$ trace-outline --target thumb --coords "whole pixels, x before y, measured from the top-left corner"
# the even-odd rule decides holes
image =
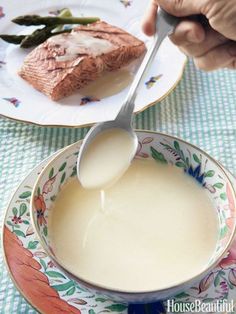
[[[205,0],[159,0],[157,1],[161,8],[162,8],[172,15],[180,17],[183,16],[187,16],[195,14],[200,14],[203,10],[203,6],[207,4]]]

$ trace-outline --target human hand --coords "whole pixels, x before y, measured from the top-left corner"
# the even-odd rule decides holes
[[[186,17],[177,26],[174,32],[170,37],[174,44],[178,45],[181,51],[193,58],[195,65],[199,68],[208,71],[214,70],[220,68],[227,68],[236,69],[236,0],[151,0],[150,4],[143,22],[143,31],[150,36],[154,34],[157,11],[159,5],[170,14],[180,17]],[[203,15],[207,23],[203,24],[193,18],[193,15]]]

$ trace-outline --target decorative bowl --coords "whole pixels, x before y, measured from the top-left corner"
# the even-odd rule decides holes
[[[219,233],[216,248],[209,263],[204,270],[189,280],[170,287],[166,289],[152,291],[138,292],[133,292],[118,290],[112,290],[106,287],[76,276],[67,270],[63,262],[59,261],[53,252],[48,234],[48,217],[50,210],[53,210],[53,204],[58,193],[67,180],[76,175],[76,165],[77,157],[82,141],[80,141],[65,148],[50,161],[39,176],[35,184],[32,195],[30,209],[32,222],[36,233],[43,247],[52,260],[70,277],[77,282],[84,288],[106,295],[115,300],[133,303],[142,303],[165,299],[191,286],[194,282],[199,280],[205,276],[212,268],[214,268],[227,253],[231,244],[235,234],[236,224],[235,191],[230,180],[221,165],[206,153],[193,145],[173,136],[154,132],[144,131],[137,131],[139,142],[136,158],[153,158],[160,162],[166,162],[180,168],[200,184],[206,191],[212,202],[219,219]]]

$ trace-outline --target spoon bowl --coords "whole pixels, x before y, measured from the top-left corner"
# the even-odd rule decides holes
[[[77,174],[79,177],[81,184],[86,188],[96,188],[103,189],[108,187],[119,179],[129,167],[137,150],[138,144],[138,139],[136,134],[133,130],[130,123],[125,123],[125,120],[117,120],[100,123],[91,128],[89,132],[88,140],[84,142],[81,147],[83,154],[79,154],[77,165]],[[99,168],[97,166],[99,162]]]

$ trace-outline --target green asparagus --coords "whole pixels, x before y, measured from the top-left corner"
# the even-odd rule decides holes
[[[26,36],[22,41],[20,45],[21,48],[28,48],[39,45],[40,44],[47,40],[49,38],[56,35],[64,33],[67,33],[71,31],[71,29],[67,29],[57,32],[51,32],[52,29],[54,29],[54,27],[45,27],[42,29],[34,31],[31,35]]]
[[[37,30],[30,35],[6,35],[4,34],[0,35],[0,38],[5,41],[12,44],[20,45],[21,48],[29,48],[38,45],[42,43],[47,39],[53,36],[58,35],[63,33],[67,33],[71,31],[70,29],[66,29],[58,32],[49,32],[44,28],[45,29],[38,30]]]
[[[37,26],[41,25],[50,26],[60,25],[73,24],[87,24],[95,22],[99,20],[99,18],[97,17],[52,17],[50,16],[42,17],[38,15],[27,15],[23,16],[19,16],[11,21],[13,22],[20,25],[30,26],[34,25]]]
[[[12,44],[17,44],[15,45],[21,44],[22,40],[27,36],[23,35],[14,35],[0,34],[0,38],[5,41]]]
[[[16,24],[29,26],[34,25],[44,25],[44,27],[36,30],[32,34],[26,35],[6,35],[4,34],[0,35],[0,38],[6,42],[18,45],[22,48],[29,48],[38,45],[42,43],[49,38],[56,35],[69,32],[72,30],[70,29],[63,29],[63,26],[67,24],[85,24],[92,23],[100,19],[96,17],[73,17],[71,12],[68,8],[64,8],[66,9],[61,10],[60,14],[56,17],[52,17],[50,16],[46,17],[42,17],[37,15],[30,15],[20,16],[12,20]]]

